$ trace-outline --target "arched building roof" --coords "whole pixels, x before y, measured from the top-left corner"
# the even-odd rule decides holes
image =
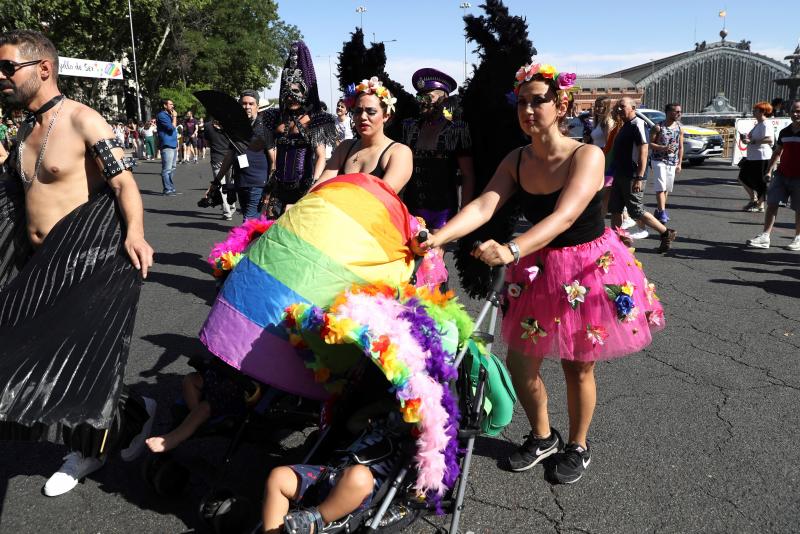
[[[604,78],[625,78],[644,90],[643,102],[647,107],[661,109],[669,102],[680,102],[685,113],[700,113],[718,93],[724,93],[732,105],[741,111],[748,110],[755,102],[779,97],[788,98],[788,89],[775,84],[774,79],[787,77],[791,71],[787,65],[771,58],[750,51],[748,42],[734,43],[724,41],[707,45],[703,43],[697,45],[695,50],[686,52],[605,75]]]

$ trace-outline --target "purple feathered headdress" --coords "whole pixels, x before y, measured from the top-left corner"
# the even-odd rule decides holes
[[[319,111],[320,107],[317,80],[310,51],[305,43],[301,40],[295,42],[290,46],[289,55],[283,69],[281,76],[280,103],[281,108],[285,107],[285,103],[290,97],[301,102],[308,111]],[[302,92],[302,96],[291,88],[295,83]]]

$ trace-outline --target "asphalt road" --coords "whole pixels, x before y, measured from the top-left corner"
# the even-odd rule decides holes
[[[793,212],[781,209],[771,250],[746,250],[743,241],[759,232],[763,215],[741,212],[745,197],[735,181],[735,168],[714,162],[684,171],[671,198],[670,214],[680,237],[668,255],[655,254],[656,237],[637,242],[638,256],[658,290],[667,314],[667,328],[641,353],[597,366],[598,404],[590,434],[593,456],[587,475],[575,486],[550,486],[539,467],[516,475],[497,466],[529,430],[520,409],[500,439],[479,439],[462,522],[462,532],[707,533],[800,532],[800,468],[795,456],[800,414],[798,407],[800,383],[800,253],[783,249],[793,234]],[[204,258],[212,242],[219,241],[235,222],[222,221],[218,210],[195,207],[209,179],[209,163],[179,166],[175,182],[182,196],[162,197],[158,163],[141,163],[136,172],[145,203],[147,237],[157,251],[156,264],[142,291],[126,377],[132,388],[159,400],[158,431],[169,424],[169,406],[178,393],[188,356],[203,350],[196,337],[216,291]],[[141,478],[139,463],[126,464],[117,458],[61,498],[44,498],[40,487],[60,464],[64,449],[52,444],[0,443],[0,533],[161,533],[202,532],[195,512],[225,445],[219,438],[187,443],[179,452],[194,469],[190,487],[177,500],[155,497]],[[281,461],[277,451],[243,447],[228,470],[228,485],[258,500],[268,465]],[[565,433],[567,428],[563,379],[558,365],[549,361],[544,367],[553,424]],[[410,532],[429,533],[435,530],[430,522],[418,522]],[[496,345],[496,352],[502,356],[506,348]],[[479,303],[468,302],[473,312]]]

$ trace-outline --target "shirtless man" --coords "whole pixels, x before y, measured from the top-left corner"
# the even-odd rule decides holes
[[[142,200],[130,168],[133,164],[116,145],[111,127],[98,113],[87,106],[61,96],[57,83],[58,69],[58,55],[54,45],[43,35],[35,31],[17,30],[0,35],[0,91],[7,104],[32,112],[32,119],[23,124],[18,137],[20,144],[15,165],[24,187],[27,234],[35,250],[42,247],[51,230],[75,210],[111,187],[123,220],[124,250],[134,267],[145,277],[153,263],[153,250],[144,237]],[[100,459],[76,451],[67,455],[65,464],[47,483],[44,491],[47,496],[59,495],[72,489],[79,479],[104,465],[105,455]],[[156,404],[149,399],[141,400],[150,417]],[[42,359],[53,358],[52,354],[40,354],[33,357]],[[13,417],[4,412],[1,420],[14,421]],[[129,449],[122,454],[129,459],[135,451]],[[102,440],[110,439],[109,430],[100,429],[105,435]],[[127,346],[122,364],[127,360]],[[137,288],[133,303],[139,297]],[[141,431],[149,430],[149,422]],[[0,327],[6,326],[0,317]]]

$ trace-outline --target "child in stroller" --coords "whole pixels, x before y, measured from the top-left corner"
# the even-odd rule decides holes
[[[245,412],[248,400],[253,398],[256,388],[254,384],[249,392],[244,377],[237,380],[233,377],[233,368],[225,369],[225,364],[215,358],[207,362],[189,362],[199,369],[185,376],[182,383],[183,398],[189,413],[178,426],[166,434],[148,438],[145,443],[153,453],[162,453],[173,449],[192,436],[209,418],[225,415],[240,415]]]
[[[327,525],[367,509],[378,490],[412,454],[414,439],[411,433],[412,425],[404,422],[386,382],[375,370],[371,368],[358,380],[358,384],[371,384],[369,393],[359,386],[357,394],[351,389],[345,397],[356,400],[362,406],[349,416],[344,423],[350,443],[346,448],[333,451],[329,460],[323,464],[300,464],[276,467],[271,471],[266,483],[263,510],[263,532],[270,533],[310,534],[323,531]],[[301,503],[306,507],[290,511],[290,505]],[[373,403],[364,404],[364,397],[374,399]],[[346,413],[347,409],[337,405],[337,411]],[[349,404],[340,400],[339,405]]]

